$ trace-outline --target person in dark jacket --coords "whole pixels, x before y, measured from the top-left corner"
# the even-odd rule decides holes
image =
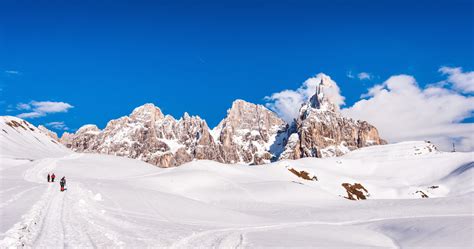
[[[63,176],[60,181],[61,191],[64,191],[65,189],[66,180],[64,176]]]
[[[47,181],[50,182],[50,174],[48,173],[47,177]]]
[[[51,176],[51,181],[54,182],[55,178],[55,174],[53,173]]]

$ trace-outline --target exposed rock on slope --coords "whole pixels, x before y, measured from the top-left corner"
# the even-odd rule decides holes
[[[59,142],[59,139],[56,133],[48,129],[44,126],[42,125],[40,125],[37,127],[39,131],[46,135],[54,140],[54,141]]]
[[[306,157],[322,157],[339,156],[355,149],[367,146],[385,144],[386,142],[380,138],[377,129],[365,121],[356,121],[342,116],[337,106],[330,102],[325,93],[324,88],[329,88],[333,87],[330,78],[323,75],[321,81],[311,99],[300,108],[299,115],[288,131],[289,137],[287,141],[285,149],[279,159],[296,159]]]
[[[346,199],[353,200],[366,200],[369,195],[369,194],[366,188],[364,187],[359,183],[349,184],[351,183],[343,183],[342,186],[346,189],[347,197],[345,197]]]

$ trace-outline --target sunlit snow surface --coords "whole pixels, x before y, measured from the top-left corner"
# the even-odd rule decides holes
[[[283,161],[261,166],[225,165],[210,161],[195,161],[176,168],[161,169],[136,160],[103,155],[72,153],[53,143],[50,138],[36,131],[18,130],[8,126],[2,120],[0,134],[0,247],[69,248],[165,248],[312,247],[357,248],[473,248],[473,153],[449,153],[433,151],[425,142],[410,142],[365,148],[350,153],[343,157],[320,159],[310,158],[293,161]],[[352,201],[345,199],[346,192],[341,183],[361,183],[369,192],[368,200]],[[59,183],[46,183],[47,172],[54,172],[58,178],[66,176],[68,184],[66,192],[59,192]],[[318,181],[305,180],[290,172],[289,168],[307,172],[318,177]],[[430,198],[422,198],[418,191],[425,193]]]

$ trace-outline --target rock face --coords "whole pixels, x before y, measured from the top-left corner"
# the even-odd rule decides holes
[[[320,83],[317,87],[315,93],[308,102],[302,105],[299,112],[299,116],[291,126],[288,131],[289,136],[284,150],[279,157],[281,159],[297,159],[305,157],[324,157],[339,156],[355,149],[367,146],[385,144],[386,142],[380,138],[377,129],[365,121],[356,121],[342,116],[337,106],[330,102],[325,93],[325,88],[329,88],[334,87],[329,77],[323,76]]]
[[[178,120],[169,115],[164,115],[159,108],[151,104],[146,104],[135,109],[131,114],[109,122],[103,130],[94,125],[84,125],[75,134],[64,133],[59,142],[75,151],[110,154],[138,159],[162,167],[177,166],[195,159],[204,159],[227,163],[261,164],[280,159],[296,159],[304,157],[319,157],[338,156],[357,148],[385,143],[379,136],[376,128],[364,121],[356,121],[342,116],[339,112],[339,107],[331,103],[325,92],[325,88],[331,88],[331,81],[323,77],[315,93],[308,102],[301,107],[298,118],[291,125],[287,124],[273,112],[262,106],[239,100],[234,101],[225,118],[211,131],[206,122],[197,116],[191,116],[186,113]]]
[[[216,128],[212,131],[217,142],[220,147],[223,160],[227,163],[235,163],[258,164],[268,163],[277,156],[273,148],[278,142],[278,137],[285,133],[286,123],[273,112],[261,105],[257,105],[241,100],[237,100],[233,102],[232,107],[228,110],[226,118],[220,122]]]
[[[97,126],[93,125],[83,125],[75,134],[71,134],[66,132],[61,136],[60,142],[67,147],[72,149],[76,151],[87,152],[95,152],[92,147],[96,144],[98,135],[99,135],[100,131]]]

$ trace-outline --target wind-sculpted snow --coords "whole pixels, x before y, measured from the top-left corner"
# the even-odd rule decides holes
[[[473,175],[472,167],[473,153],[447,153],[433,150],[428,142],[408,142],[398,144],[369,147],[353,151],[342,157],[332,158],[307,158],[296,160],[284,160],[257,167],[224,164],[207,160],[192,161],[176,168],[159,168],[138,160],[99,154],[66,153],[59,147],[31,160],[15,159],[2,160],[0,166],[0,248],[246,248],[277,247],[370,248],[441,248],[445,247],[473,248]],[[345,199],[346,193],[343,183],[360,183],[370,194],[367,199],[357,201]],[[59,184],[46,182],[47,172],[54,172],[58,177],[67,176],[66,192],[59,192]],[[306,173],[317,180],[307,180],[292,173],[289,169]],[[430,198],[421,198],[415,191],[424,191]],[[17,151],[16,156],[27,157],[26,151]],[[22,140],[16,144],[27,146],[28,140]]]

